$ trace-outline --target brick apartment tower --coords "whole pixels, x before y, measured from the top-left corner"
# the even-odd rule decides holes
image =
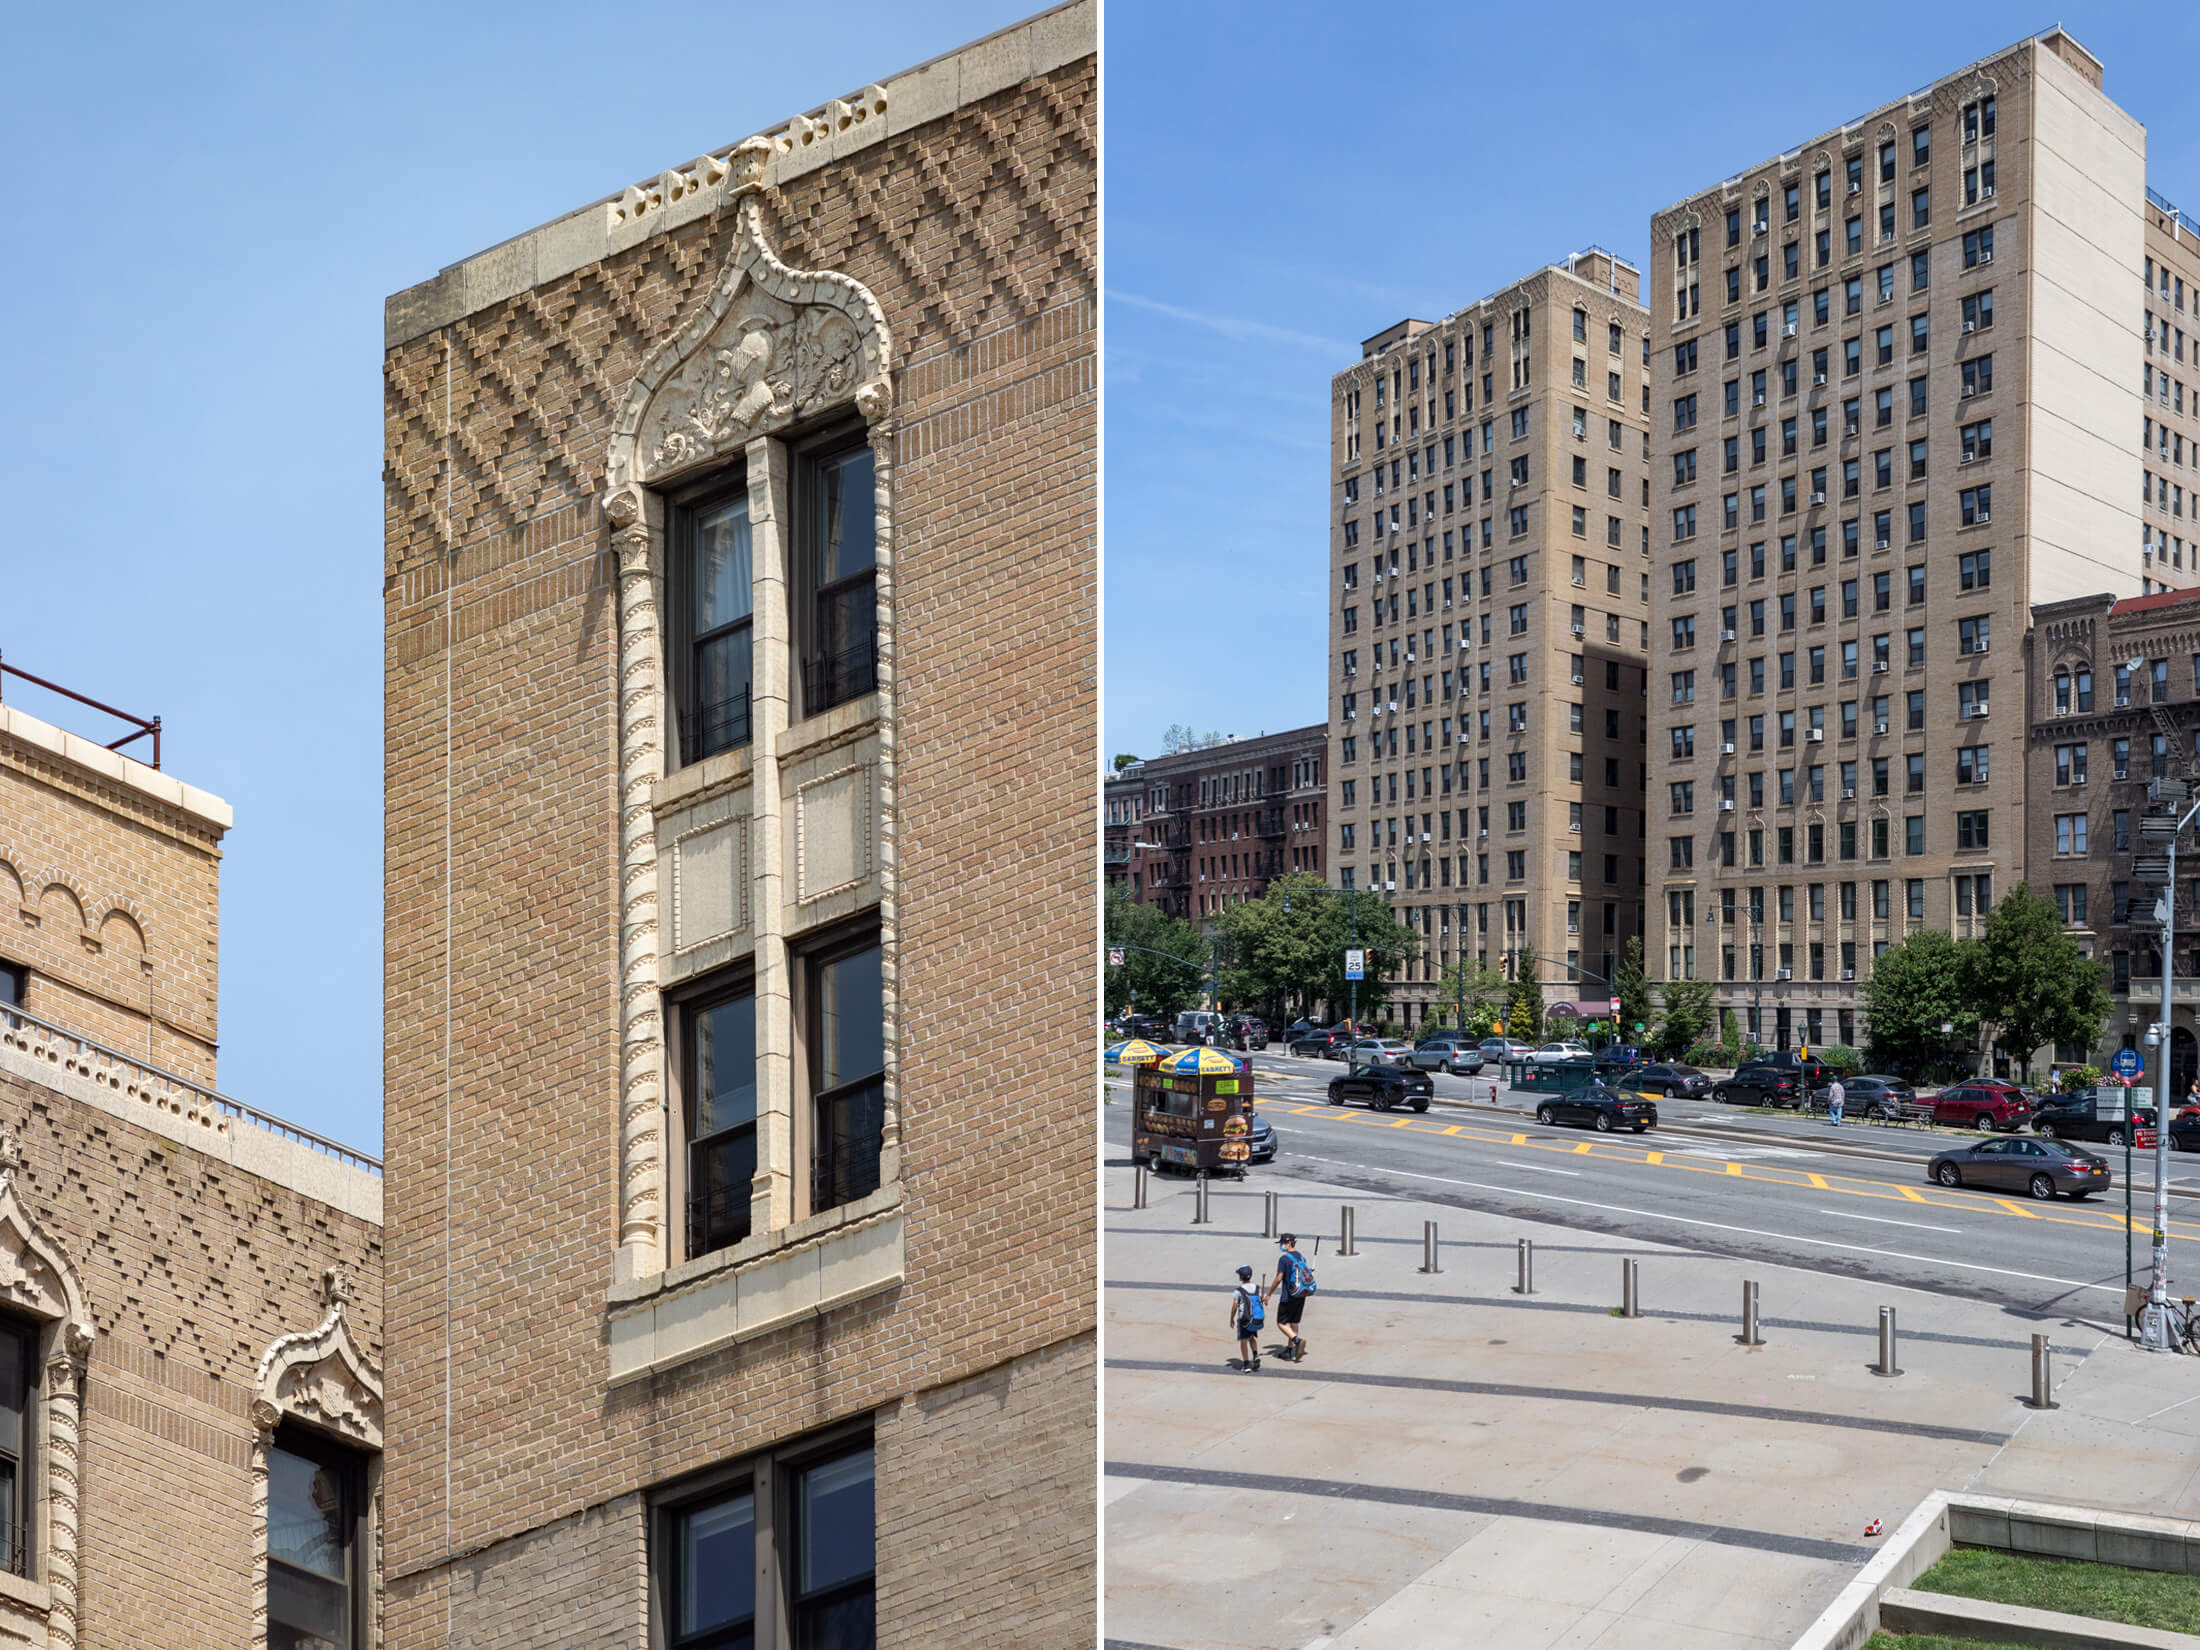
[[[1443,969],[1462,956],[1509,972],[1522,952],[1536,956],[1546,1004],[1602,1001],[1626,939],[1642,929],[1648,591],[1646,318],[1636,269],[1594,248],[1538,272],[1434,324],[1409,319],[1366,341],[1361,361],[1332,379],[1331,858],[1337,886],[1377,891],[1420,936],[1421,954],[1393,986],[1393,1011],[1411,1028],[1435,1005]]]
[[[371,1644],[377,1595],[373,1500],[380,1469],[381,1176],[378,1162],[214,1091],[219,872],[232,812],[220,799],[92,740],[0,704],[0,1278],[0,1644],[108,1650],[295,1647],[300,1621]]]
[[[1653,753],[1650,956],[1654,977],[1711,977],[1745,1033],[1776,1047],[1860,1039],[1862,994],[1877,951],[1922,927],[1974,933],[1990,901],[2021,879],[2050,880],[2025,858],[2027,662],[2023,643],[2033,606],[2098,593],[2127,597],[2191,572],[2189,540],[2163,565],[2142,512],[2142,388],[2163,365],[2145,350],[2144,130],[2103,94],[2101,65],[2060,29],[2032,38],[1658,212],[1652,226],[1654,615]]]
[[[508,241],[389,301],[387,365],[387,1107],[391,1275],[388,1646],[683,1646],[750,1624],[756,1642],[893,1645],[1090,1645],[1096,1628],[1094,1226],[1087,1061],[1096,988],[1097,544],[1097,5],[1078,0]]]
[[[1210,923],[1228,905],[1262,897],[1272,879],[1289,874],[1322,875],[1326,841],[1328,729],[1320,724],[1131,763],[1104,784],[1105,875],[1137,902],[1151,904],[1185,919]]]

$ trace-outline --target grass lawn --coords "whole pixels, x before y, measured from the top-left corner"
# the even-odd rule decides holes
[[[1981,1641],[1953,1639],[1938,1635],[1915,1635],[1899,1636],[1880,1630],[1863,1646],[1863,1650],[1980,1650]]]
[[[2136,1626],[2200,1633],[2200,1576],[2128,1569],[2090,1562],[2028,1556],[1987,1549],[1955,1549],[1911,1585],[1918,1590],[2067,1613]],[[1931,1641],[1912,1638],[1900,1641],[1903,1650],[1919,1650]]]

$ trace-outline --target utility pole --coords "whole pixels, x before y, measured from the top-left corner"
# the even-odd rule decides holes
[[[2172,1096],[2173,1002],[2177,843],[2183,831],[2200,811],[2200,802],[2188,805],[2193,787],[2186,781],[2166,777],[2155,779],[2148,791],[2153,808],[2140,819],[2140,855],[2134,858],[2134,879],[2154,882],[2158,870],[2161,887],[2154,914],[2161,927],[2160,1019],[2155,1033],[2158,1047],[2154,1216],[2152,1236],[2152,1270],[2147,1303],[2141,1325],[2141,1347],[2151,1351],[2169,1351],[2167,1226],[2168,1222],[2168,1154]]]

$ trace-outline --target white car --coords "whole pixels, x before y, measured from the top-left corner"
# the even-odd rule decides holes
[[[1409,1065],[1412,1052],[1412,1046],[1399,1039],[1362,1039],[1351,1044],[1347,1052],[1347,1063],[1351,1066],[1376,1065]]]
[[[1557,1063],[1580,1057],[1589,1057],[1592,1052],[1586,1044],[1572,1041],[1556,1041],[1544,1045],[1534,1050],[1527,1058],[1533,1063]]]

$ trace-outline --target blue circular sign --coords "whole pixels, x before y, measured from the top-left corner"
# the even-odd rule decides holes
[[[2144,1071],[2144,1060],[2136,1049],[2125,1048],[2117,1051],[2111,1059],[2111,1068],[2119,1077],[2132,1078],[2139,1076]]]

